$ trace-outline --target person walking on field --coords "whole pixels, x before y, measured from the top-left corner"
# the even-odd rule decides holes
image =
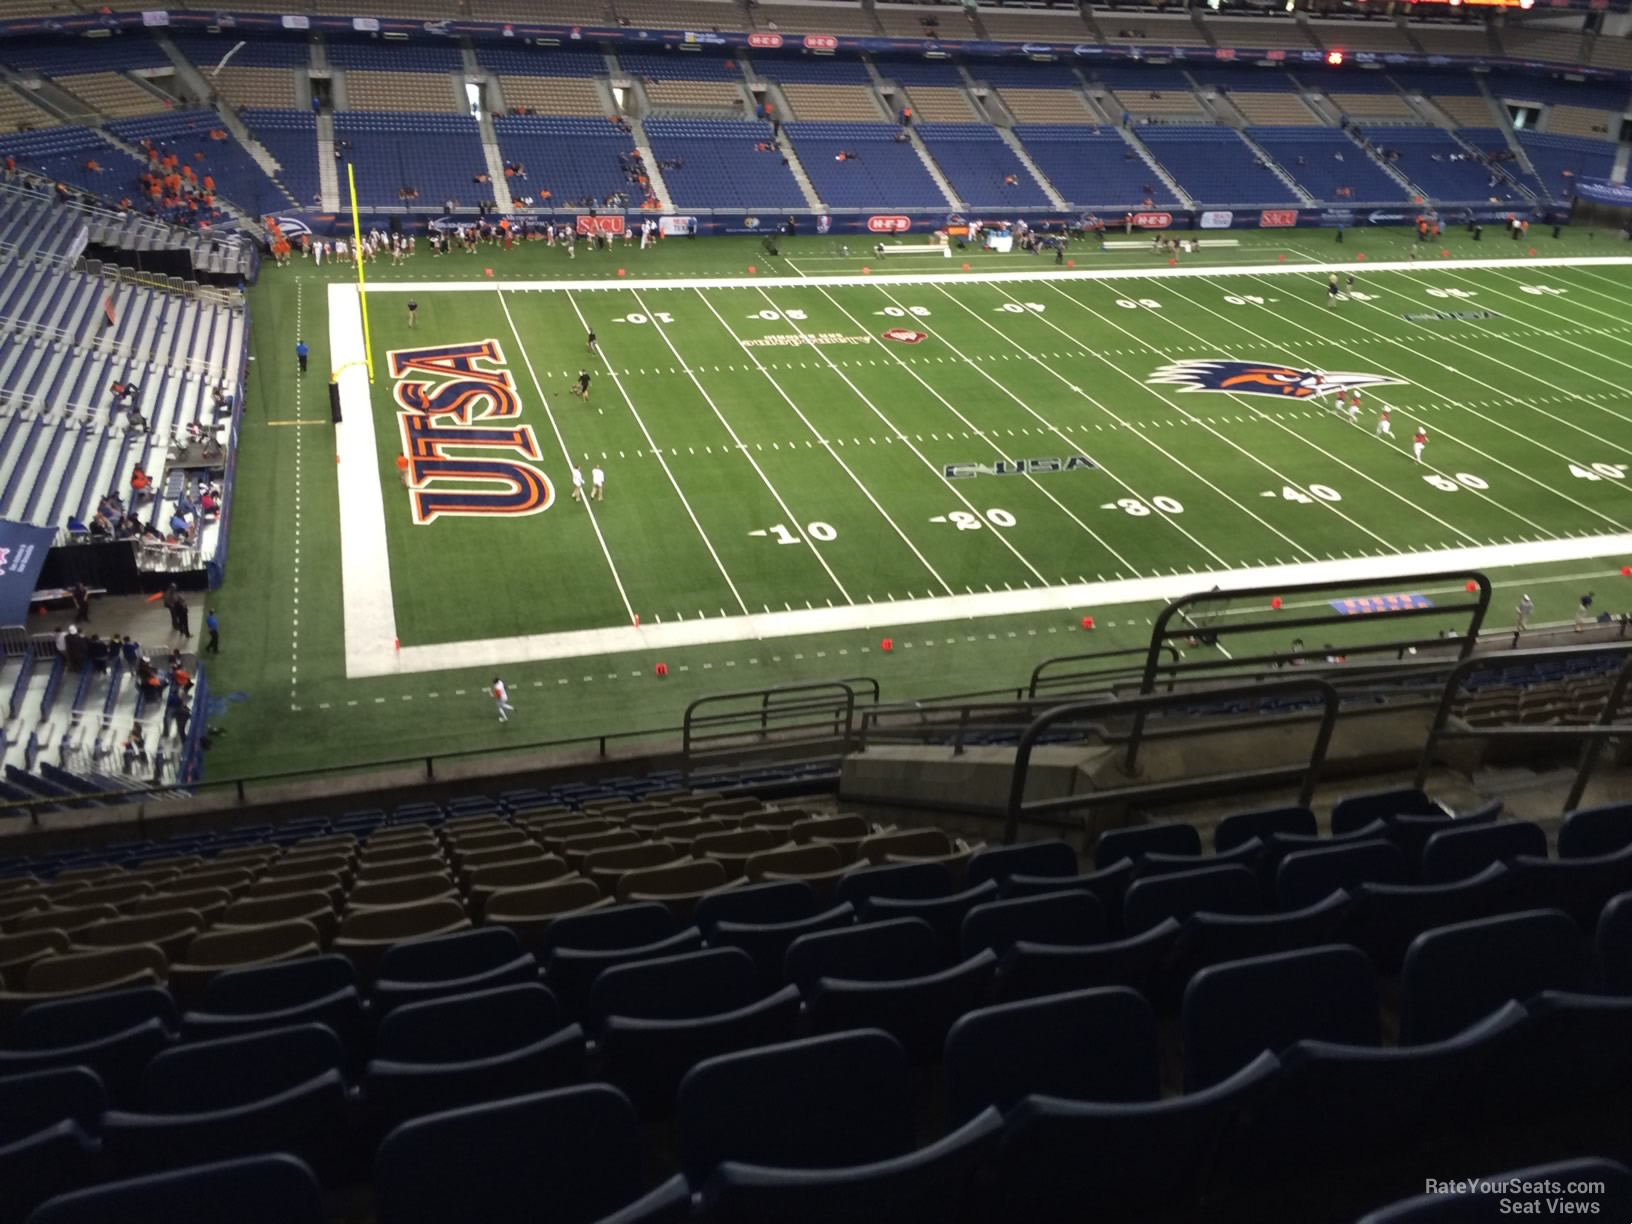
[[[496,702],[499,721],[503,723],[508,721],[508,714],[514,712],[514,708],[508,701],[507,687],[500,677],[495,676],[489,693]]]
[[[407,302],[408,324],[410,328],[417,328],[417,314],[418,306],[417,299],[410,297]]]
[[[208,608],[206,614],[205,626],[208,634],[208,641],[205,649],[207,654],[219,654],[219,626],[216,611],[212,608]]]
[[[593,466],[591,474],[591,484],[590,499],[598,501],[603,500],[604,494],[605,472],[600,466]]]
[[[309,349],[305,341],[302,339],[297,342],[296,353],[300,373],[304,374],[308,370]]]
[[[1529,618],[1533,614],[1534,606],[1532,598],[1526,593],[1522,595],[1516,607],[1516,630],[1521,632],[1527,629]]]

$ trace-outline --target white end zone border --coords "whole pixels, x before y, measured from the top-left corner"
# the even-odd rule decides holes
[[[1449,570],[1498,568],[1632,554],[1632,533],[1595,535],[1319,562],[1300,563],[744,616],[730,616],[637,627],[630,625],[398,648],[372,402],[365,369],[359,365],[348,368],[338,379],[343,417],[337,435],[347,678],[356,678],[574,658],[1052,611],[1096,611],[1121,605],[1162,602],[1216,586],[1227,592],[1250,587],[1399,578],[1403,589],[1413,577]],[[1357,265],[1347,263],[1200,268],[891,276],[887,284],[971,281],[1009,282],[1352,271]],[[877,277],[841,277],[592,281],[500,281],[500,289],[570,291],[679,289],[878,284]],[[364,357],[361,316],[355,285],[329,286],[331,355],[336,367]],[[1632,257],[1456,260],[1456,267],[1632,266]],[[494,292],[493,281],[461,283],[415,282],[381,283],[373,292]],[[1431,270],[1437,264],[1380,261],[1361,265],[1366,271]]]
[[[382,281],[370,286],[370,293],[494,292],[495,287],[506,290],[588,292],[592,291],[735,288],[795,288],[814,284],[834,287],[867,286],[885,281],[890,284],[998,283],[1272,275],[1417,271],[1430,272],[1439,267],[1471,268],[1632,267],[1632,256],[1593,256],[1480,259],[1346,261],[1339,263],[1308,262],[1295,264],[1154,266],[1147,268],[959,272],[789,277],[760,276],[743,277],[595,280],[490,280],[459,282]]]

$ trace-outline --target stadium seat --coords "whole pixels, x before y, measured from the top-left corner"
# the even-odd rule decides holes
[[[1384,820],[1386,837],[1404,853],[1413,873],[1420,865],[1423,851],[1429,839],[1441,832],[1494,825],[1503,811],[1504,804],[1499,799],[1489,801],[1465,812],[1454,814],[1402,814]]]
[[[1186,919],[1165,976],[1169,988],[1162,992],[1164,1007],[1168,998],[1179,998],[1191,977],[1206,966],[1339,942],[1339,930],[1350,905],[1350,896],[1339,890],[1300,910],[1279,913],[1239,915],[1201,912]]]
[[[345,957],[330,954],[261,966],[252,966],[222,972],[211,979],[204,991],[203,1008],[209,1012],[253,1014],[293,1007],[332,995],[336,991],[357,985],[355,970]]]
[[[1579,808],[1566,814],[1557,834],[1558,857],[1562,859],[1594,858],[1619,852],[1632,845],[1632,803],[1616,803],[1590,808]]]
[[[1397,972],[1413,939],[1432,928],[1498,914],[1506,908],[1512,880],[1506,867],[1494,862],[1477,875],[1444,884],[1411,885],[1375,883],[1359,884],[1352,891],[1350,909],[1343,922],[1343,939],[1365,950],[1380,973],[1391,974]]]
[[[210,982],[219,972],[248,965],[317,956],[321,949],[321,935],[310,922],[290,921],[252,928],[218,928],[206,931],[189,946],[186,961],[170,965],[168,980],[172,992],[182,1006],[191,1006],[205,995]]]
[[[972,887],[991,879],[1001,884],[1013,875],[1070,877],[1078,874],[1078,859],[1075,851],[1065,841],[1034,841],[1005,846],[988,847],[971,856],[966,873],[966,883]]]
[[[1632,889],[1632,845],[1622,850],[1599,856],[1549,859],[1518,855],[1509,864],[1512,880],[1509,904],[1515,907],[1560,909],[1571,915],[1583,932],[1594,932],[1603,907],[1614,895]]]
[[[777,922],[749,922],[722,920],[717,922],[711,942],[741,948],[754,960],[762,984],[770,988],[784,983],[784,967],[788,949],[800,937],[821,932],[840,930],[851,926],[855,919],[855,909],[848,903],[843,903],[830,909],[801,918]],[[809,885],[799,883],[799,887],[808,889]]]
[[[545,981],[570,1016],[583,1016],[587,1013],[593,983],[600,974],[614,966],[675,956],[702,948],[702,933],[695,927],[690,927],[653,943],[615,949],[585,949],[557,946],[547,961]]]
[[[1003,898],[1009,898],[1068,890],[1084,891],[1098,898],[1106,913],[1109,927],[1114,932],[1120,932],[1124,899],[1128,887],[1139,874],[1139,869],[1131,858],[1125,858],[1113,865],[1086,875],[1066,876],[1034,876],[1018,873],[1007,878],[1002,887]]]
[[[1548,990],[1531,996],[1523,1005],[1528,1016],[1498,1082],[1499,1090],[1490,1094],[1493,1108],[1504,1120],[1527,1124],[1535,1119],[1584,1109],[1617,1119],[1607,1125],[1619,1126],[1621,1104],[1632,1089],[1632,998]]]
[[[6,1034],[6,1044],[14,1048],[33,1049],[95,1041],[150,1019],[160,1020],[166,1028],[174,1030],[179,1022],[172,997],[161,987],[147,986],[35,1004],[21,1013]]]
[[[1264,1051],[1277,1054],[1298,1040],[1320,1040],[1374,1047],[1380,1040],[1379,999],[1375,977],[1369,962],[1358,950],[1342,945],[1325,946],[1214,965],[1198,972],[1185,988],[1182,1005],[1185,1091],[1193,1093],[1227,1080]]]
[[[850,1224],[939,1224],[957,1217],[966,1205],[972,1182],[997,1146],[1004,1122],[997,1110],[988,1108],[975,1114],[958,1129],[926,1147],[906,1155],[848,1168],[822,1169],[772,1168],[729,1160],[718,1167],[703,1188],[701,1199],[707,1219],[718,1224],[759,1224],[770,1219],[786,1224],[823,1224],[840,1219]]]
[[[546,950],[558,947],[586,950],[609,950],[655,943],[672,935],[679,929],[673,916],[665,907],[654,902],[617,906],[605,911],[563,916],[552,923],[547,934]]]
[[[1598,988],[1607,994],[1632,995],[1632,893],[1623,893],[1611,900],[1603,909],[1596,932],[1595,943]]]
[[[1001,955],[1018,940],[1055,945],[1087,944],[1103,940],[1106,935],[1105,913],[1097,898],[1080,891],[1064,891],[1056,893],[989,902],[974,907],[964,917],[960,937],[961,956],[967,957],[987,947]]]
[[[1208,1089],[1158,1101],[1121,1103],[1089,1103],[1038,1095],[1027,1097],[1007,1116],[987,1218],[1060,1221],[1081,1218],[1084,1203],[1092,1203],[1096,1219],[1168,1211],[1188,1218],[1195,1211],[1211,1157],[1221,1140],[1262,1098],[1276,1080],[1280,1062],[1267,1051],[1227,1080]]]
[[[509,986],[408,1004],[394,1010],[380,1021],[375,1046],[375,1056],[388,1061],[420,1063],[454,1063],[493,1057],[531,1045],[561,1028],[566,1021],[554,996],[545,987],[534,983]]]
[[[375,1133],[383,1136],[407,1120],[442,1111],[570,1085],[582,1078],[585,1056],[585,1041],[582,1029],[576,1023],[501,1054],[469,1060],[427,1062],[387,1059],[371,1059],[365,1072],[365,1094]]]
[[[1064,947],[1020,941],[1013,945],[1001,960],[996,979],[995,997],[1003,1002],[1108,986],[1126,986],[1148,996],[1155,994],[1161,972],[1175,948],[1181,928],[1178,920],[1168,919],[1138,934],[1122,940],[1077,947]]]
[[[1415,938],[1405,956],[1401,978],[1401,1043],[1412,1044],[1442,1040],[1500,1007],[1508,999],[1523,1001],[1545,990],[1580,991],[1588,980],[1585,939],[1566,914],[1558,911],[1533,910],[1435,928]]]
[[[918,918],[903,918],[801,935],[788,945],[784,967],[784,980],[799,987],[808,998],[821,978],[872,981],[904,979],[934,972],[946,964],[941,943],[928,923]]]
[[[1294,806],[1232,814],[1221,819],[1214,829],[1214,853],[1224,853],[1256,838],[1262,838],[1273,833],[1283,833],[1311,837],[1318,835],[1318,825],[1314,814],[1307,808]]]
[[[1548,854],[1546,833],[1532,822],[1511,821],[1438,831],[1428,838],[1423,850],[1422,871],[1424,880],[1431,884],[1448,883],[1479,875],[1492,864],[1508,862],[1521,855],[1544,860]]]
[[[962,1123],[992,1105],[1006,1112],[1029,1094],[1107,1102],[1153,1101],[1160,1097],[1159,1056],[1155,1014],[1142,995],[1124,987],[1107,987],[997,1005],[968,1012],[952,1026],[945,1044],[946,1107],[954,1122]]]
[[[1139,859],[1143,854],[1155,852],[1168,854],[1201,856],[1202,848],[1200,834],[1194,826],[1180,823],[1156,823],[1106,831],[1096,842],[1094,862],[1096,870],[1106,868],[1125,858]]]
[[[814,889],[801,881],[777,881],[718,892],[699,900],[693,914],[693,920],[711,941],[720,922],[754,923],[759,924],[797,921],[814,915],[819,908]]]
[[[85,1066],[54,1068],[0,1078],[0,1149],[64,1121],[73,1121],[87,1134],[95,1134],[107,1103],[102,1080]]]
[[[6,1190],[0,1197],[0,1224],[22,1224],[36,1206],[54,1196],[91,1182],[98,1167],[98,1151],[95,1143],[72,1120],[64,1120],[14,1142],[0,1144],[0,1183]]]
[[[364,1046],[365,1014],[361,999],[355,987],[346,987],[326,996],[276,1011],[253,1013],[224,1013],[204,1011],[189,1011],[181,1018],[181,1033],[184,1040],[192,1042],[249,1034],[297,1025],[317,1024],[327,1028],[338,1039],[345,1054],[344,1065],[351,1067]]]
[[[391,1132],[380,1146],[375,1167],[376,1204],[379,1224],[442,1224],[455,1219],[486,1220],[548,1219],[566,1224],[590,1224],[636,1199],[641,1192],[640,1139],[634,1110],[618,1090],[601,1083],[544,1092],[508,1094],[508,1099],[438,1112],[405,1123]]]
[[[1332,836],[1341,836],[1355,832],[1378,820],[1386,820],[1399,815],[1421,815],[1438,816],[1446,814],[1442,807],[1418,788],[1400,788],[1347,796],[1337,801],[1333,808],[1330,825]]]
[[[602,895],[600,890],[592,881],[573,875],[543,884],[497,890],[483,902],[483,913],[486,924],[507,927],[515,932],[524,945],[538,957],[546,956],[553,945],[553,928],[560,919],[569,916],[578,917],[599,911],[614,904],[613,899]]]
[[[1583,1158],[1503,1172],[1480,1170],[1480,1178],[1451,1193],[1429,1193],[1369,1212],[1357,1224],[1478,1224],[1510,1218],[1518,1207],[1528,1211],[1532,1203],[1545,1208],[1548,1193],[1515,1194],[1506,1187],[1519,1182],[1534,1186],[1555,1183],[1561,1187],[1587,1182],[1603,1185],[1602,1194],[1556,1196],[1585,1208],[1590,1202],[1603,1219],[1632,1218],[1632,1170],[1614,1160]]]
[[[665,1020],[693,1018],[736,1009],[759,998],[756,972],[752,959],[739,948],[723,947],[628,963],[605,970],[592,984],[586,1018],[593,1030],[610,1015]]]
[[[325,1224],[328,1218],[317,1182],[308,1166],[292,1155],[268,1154],[200,1165],[72,1191],[50,1200],[29,1217],[30,1224],[106,1224],[110,1221],[163,1221],[167,1224],[218,1224],[226,1219],[238,1224]]]
[[[865,867],[847,873],[838,881],[834,895],[837,902],[847,902],[859,906],[873,898],[907,899],[916,900],[944,897],[954,892],[951,873],[940,863],[920,862]]]
[[[709,1059],[695,1066],[680,1083],[677,1104],[680,1167],[690,1181],[699,1186],[725,1160],[783,1168],[819,1169],[868,1164],[904,1155],[915,1149],[912,1076],[907,1056],[895,1039],[874,1029],[801,1039]]]
[[[1399,884],[1407,882],[1408,869],[1405,857],[1395,845],[1384,839],[1345,844],[1325,849],[1294,852],[1282,859],[1276,870],[1276,893],[1280,907],[1289,910],[1301,909],[1314,904],[1335,891],[1347,889],[1366,881]]]
[[[0,1077],[66,1066],[85,1066],[102,1079],[111,1104],[118,1105],[133,1098],[143,1069],[151,1057],[171,1043],[171,1034],[161,1019],[150,1019],[92,1041],[58,1046],[41,1046],[30,1049],[0,1048]]]
[[[141,1108],[155,1113],[189,1113],[231,1108],[278,1094],[342,1066],[342,1050],[334,1032],[319,1024],[305,1024],[251,1034],[179,1044],[156,1055],[142,1072]]]
[[[863,922],[875,924],[894,920],[916,919],[930,926],[939,941],[943,958],[950,959],[957,951],[964,919],[975,907],[998,899],[999,891],[995,881],[988,882],[945,896],[922,898],[875,897],[864,899],[858,907]]]
[[[369,998],[377,1016],[385,1016],[393,1009],[404,1004],[538,981],[540,968],[530,952],[522,952],[509,962],[458,978],[401,982],[382,975],[375,983]],[[515,934],[507,928],[493,928],[504,932],[511,940]]]
[[[39,960],[30,967],[25,984],[28,994],[64,995],[131,987],[163,981],[170,960],[162,949],[148,943],[123,947],[69,952]]]
[[[1197,912],[1248,914],[1260,912],[1264,909],[1259,881],[1249,869],[1238,865],[1228,865],[1135,880],[1128,889],[1123,908],[1123,928],[1132,935],[1142,933],[1170,918],[1182,920]]]
[[[437,899],[382,908],[350,911],[343,919],[333,949],[351,960],[362,982],[373,983],[386,953],[403,941],[448,934],[469,928],[470,921],[461,903],[449,896]]]
[[[705,1059],[753,1047],[787,1041],[795,1036],[801,1017],[800,991],[791,985],[767,996],[735,1007],[723,1000],[718,1011],[671,1017],[650,1018],[611,1012],[602,1026],[598,1049],[608,1079],[625,1091],[644,1120],[667,1116],[674,1108],[678,1086],[687,1072]]]
[[[814,1032],[837,1032],[849,1029],[878,1028],[894,1036],[915,1060],[928,1063],[940,1059],[950,1027],[959,1017],[985,1001],[998,961],[991,949],[982,949],[962,962],[942,970],[913,977],[884,980],[860,980],[823,976],[806,992],[808,1025]]]

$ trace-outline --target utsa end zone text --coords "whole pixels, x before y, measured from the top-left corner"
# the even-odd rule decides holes
[[[1012,460],[1000,460],[992,464],[972,463],[953,463],[944,466],[944,478],[957,479],[986,475],[1001,476],[1027,474],[1041,474],[1095,469],[1097,465],[1087,456],[1075,455],[1064,458],[1047,458]]]

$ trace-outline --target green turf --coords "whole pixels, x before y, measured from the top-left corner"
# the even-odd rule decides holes
[[[1632,461],[1632,403],[1621,389],[1632,362],[1628,269],[1523,269],[1527,247],[1448,236],[1454,256],[1515,257],[1513,269],[1473,270],[1433,258],[1412,272],[1372,274],[1356,259],[1358,297],[1328,310],[1319,274],[1004,284],[977,280],[980,271],[1047,268],[1029,257],[971,257],[971,279],[941,287],[896,285],[621,289],[616,268],[641,276],[788,275],[790,260],[766,261],[752,240],[671,241],[651,252],[484,251],[368,269],[373,282],[480,279],[480,291],[420,294],[419,328],[409,331],[399,294],[372,294],[376,420],[398,628],[405,646],[624,623],[631,609],[645,622],[915,597],[1628,530],[1632,493],[1614,465]],[[355,681],[344,679],[333,436],[326,423],[326,285],[350,271],[268,267],[253,295],[255,353],[226,588],[219,594],[225,655],[211,670],[216,695],[234,691],[208,769],[217,776],[467,749],[674,723],[687,702],[704,692],[852,673],[879,675],[888,698],[1014,684],[1046,655],[1142,644],[1157,604],[1102,610],[1091,636],[1058,612],[895,629],[737,643],[668,653],[669,680],[655,681],[649,654],[506,667],[521,716],[501,731],[481,693],[488,677],[466,670]],[[389,348],[499,339],[559,499],[548,511],[512,521],[449,519],[415,527],[391,462],[399,447],[383,357]],[[1145,381],[1165,361],[1222,356],[1402,379],[1367,391],[1360,429],[1320,405],[1254,396],[1185,393]],[[1221,265],[1402,254],[1408,234],[1246,234],[1242,249],[1197,257]],[[1581,583],[1619,583],[1617,557],[1502,573],[1499,601],[1530,588],[1542,619],[1565,619]],[[941,479],[943,464],[1082,454],[1096,467],[1047,475]],[[570,490],[556,427],[571,453],[608,469],[608,500],[594,508],[605,550]],[[866,256],[838,256],[835,240],[802,238],[786,248],[797,274],[856,272]],[[601,335],[603,354],[589,405],[563,394],[583,355],[581,313]],[[737,341],[802,331],[873,337],[871,344],[743,348]],[[607,289],[587,292],[500,290],[507,279],[605,276]],[[1619,244],[1577,234],[1535,242],[1542,254],[1621,254]],[[1107,256],[1079,243],[1082,266],[1153,266],[1151,255]],[[1494,310],[1499,319],[1407,322],[1406,312]],[[298,333],[313,347],[312,374],[298,387],[291,352]],[[1397,406],[1393,445],[1373,435],[1374,404]],[[1425,468],[1410,462],[1408,434],[1420,421],[1432,436]],[[929,333],[910,347],[878,338],[891,325]],[[908,271],[960,271],[925,257]]]

